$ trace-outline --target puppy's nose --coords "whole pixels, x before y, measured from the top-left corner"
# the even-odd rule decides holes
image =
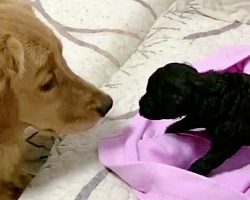
[[[139,107],[141,108],[143,105],[143,99],[142,97],[139,101]]]
[[[148,103],[148,102],[145,95],[142,97],[141,98],[139,101],[139,106],[140,108],[144,108],[146,106],[144,105]]]
[[[113,101],[111,97],[109,96],[107,96],[104,101],[101,106],[97,108],[97,110],[102,117],[103,117],[109,112],[113,105]]]
[[[148,97],[144,96],[140,99],[139,104],[139,112],[141,116],[143,116],[147,115],[147,112],[148,114],[151,108],[152,104],[152,103],[150,99]]]

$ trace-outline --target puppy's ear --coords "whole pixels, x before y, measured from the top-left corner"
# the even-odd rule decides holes
[[[0,69],[6,78],[14,78],[12,77],[18,78],[22,77],[23,74],[25,70],[24,65],[24,50],[22,44],[17,39],[13,37],[9,34],[4,34],[0,35]]]
[[[212,75],[200,76],[192,83],[197,91],[203,93],[215,93],[219,90],[223,88],[223,83],[222,83],[218,80],[217,80],[215,75],[211,74]]]

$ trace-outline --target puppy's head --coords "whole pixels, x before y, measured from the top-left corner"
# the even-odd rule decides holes
[[[19,6],[17,4],[10,6],[0,7],[0,14],[4,20],[0,20],[0,25],[1,29],[0,34],[0,89],[6,87],[11,87],[15,94],[18,100],[19,120],[29,124],[39,129],[49,129],[59,133],[80,132],[88,129],[95,125],[99,119],[105,115],[109,111],[112,106],[112,100],[109,96],[92,85],[74,74],[68,66],[63,57],[61,43],[55,36],[53,32],[37,19],[33,13],[25,7]],[[5,105],[8,106],[8,101]]]
[[[140,114],[146,118],[154,120],[165,119],[170,119],[180,117],[186,114],[189,106],[193,91],[192,81],[198,77],[198,72],[193,68],[185,64],[175,63],[171,63],[162,68],[160,68],[154,73],[150,76],[146,90],[146,94],[142,97],[139,103],[140,108],[139,110]]]

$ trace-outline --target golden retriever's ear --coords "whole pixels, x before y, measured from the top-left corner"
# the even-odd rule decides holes
[[[24,50],[22,44],[17,39],[13,37],[9,34],[3,34],[1,35],[0,36],[0,69],[6,77],[10,78],[11,77],[22,77],[23,74],[25,70],[24,65]]]

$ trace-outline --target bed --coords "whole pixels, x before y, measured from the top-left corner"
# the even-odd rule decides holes
[[[39,132],[30,127],[25,133],[25,140],[30,153],[27,157],[27,170],[36,176],[19,200],[135,200],[136,198],[129,186],[114,174],[103,167],[98,158],[98,142],[101,138],[113,135],[126,126],[129,119],[136,115],[138,108],[138,100],[144,92],[148,78],[153,71],[169,62],[183,62],[192,63],[220,47],[235,44],[250,44],[250,27],[248,23],[250,19],[250,2],[246,0],[154,0],[106,0],[98,1],[76,0],[68,1],[32,0],[31,2],[38,17],[53,29],[64,45],[64,56],[74,72],[91,82],[112,96],[114,100],[114,107],[105,119],[100,122],[95,128],[81,135],[72,135],[57,137],[49,133]]]

